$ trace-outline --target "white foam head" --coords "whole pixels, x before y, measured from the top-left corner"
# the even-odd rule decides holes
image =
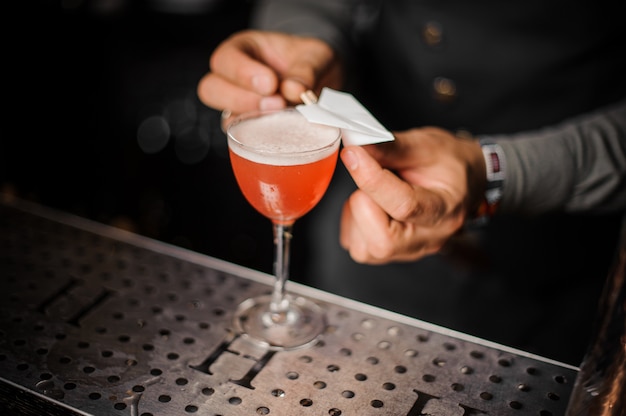
[[[339,146],[340,130],[334,127],[311,123],[294,109],[266,114],[260,117],[245,118],[240,121],[236,121],[228,128],[229,144],[232,151],[244,158],[260,163],[275,165],[290,165],[310,163],[328,156]]]

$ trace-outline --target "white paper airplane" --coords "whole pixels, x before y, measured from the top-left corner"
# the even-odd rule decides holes
[[[311,102],[296,106],[297,110],[310,122],[342,128],[342,140],[345,145],[362,145],[393,141],[394,137],[353,95],[324,87],[317,102]]]

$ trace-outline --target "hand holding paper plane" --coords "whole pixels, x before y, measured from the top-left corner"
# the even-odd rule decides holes
[[[355,97],[348,93],[336,91],[329,88],[323,88],[318,101],[296,106],[297,110],[310,122],[342,128],[342,140],[345,145],[364,145],[395,140],[393,135],[377,120],[373,116]]]

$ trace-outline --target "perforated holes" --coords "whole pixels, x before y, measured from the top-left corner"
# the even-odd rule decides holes
[[[242,399],[238,397],[234,396],[236,397],[233,397],[229,398],[228,402],[233,405],[238,405],[242,403]]]
[[[377,346],[378,346],[379,349],[384,350],[388,350],[390,349],[392,344],[388,341],[380,341]]]
[[[355,394],[353,391],[349,390],[345,390],[341,392],[342,397],[349,399],[354,398]]]
[[[354,333],[353,332],[352,337],[353,340],[358,342],[363,340],[365,339],[365,335],[361,333]]]
[[[381,408],[385,405],[384,404],[381,400],[372,400],[370,404],[371,404],[372,407],[377,408]]]
[[[477,359],[483,359],[485,354],[479,351],[471,351],[470,354],[471,357]]]
[[[325,382],[321,381],[317,381],[313,383],[314,387],[321,390],[321,389],[325,389],[327,385],[326,384]]]
[[[455,344],[449,342],[445,342],[443,345],[444,349],[448,351],[453,351],[457,348]]]
[[[285,391],[281,389],[273,389],[271,392],[272,396],[277,397],[284,397],[285,395]]]
[[[505,359],[503,358],[498,360],[498,364],[503,367],[510,367],[512,363],[511,362],[509,359]]]
[[[371,329],[375,327],[375,320],[371,319],[365,319],[361,322],[361,326],[366,329]]]
[[[260,407],[256,409],[256,413],[259,415],[268,415],[270,412],[269,408],[265,407]]]
[[[471,367],[467,366],[462,366],[460,369],[461,374],[470,375],[474,373],[474,371]]]
[[[458,383],[452,383],[451,385],[451,389],[456,392],[461,392],[464,390],[464,386],[462,384]]]
[[[331,364],[327,366],[327,370],[330,372],[336,372],[340,370],[340,367],[338,365],[334,364]]]
[[[551,400],[556,401],[560,400],[560,396],[558,394],[551,392],[550,391],[547,395],[547,397]]]
[[[407,372],[407,368],[405,366],[399,365],[394,367],[394,371],[398,374],[405,374]]]
[[[300,400],[300,405],[304,407],[309,407],[313,405],[313,401],[312,400],[308,398],[305,398]]]
[[[388,328],[387,333],[388,335],[393,337],[397,337],[402,335],[402,331],[399,327],[395,326],[393,326]]]
[[[501,377],[500,377],[496,375],[492,375],[489,377],[489,381],[493,383],[500,383],[502,381]]]
[[[356,375],[355,373],[355,379],[358,381],[363,381],[367,380],[367,376],[366,375],[361,373],[357,373]]]
[[[393,383],[389,382],[384,382],[382,386],[384,390],[386,390],[390,391],[395,389],[396,387],[397,386]]]
[[[196,413],[198,411],[198,407],[194,405],[187,405],[185,408],[185,412],[190,413]]]
[[[418,354],[417,350],[409,349],[405,351],[404,355],[407,357],[416,357]]]

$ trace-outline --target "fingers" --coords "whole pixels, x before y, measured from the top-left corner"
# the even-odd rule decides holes
[[[300,97],[303,91],[315,88],[323,82],[327,82],[329,86],[338,87],[341,73],[340,66],[330,45],[313,38],[300,37],[271,32],[243,31],[232,36],[222,43],[213,53],[210,60],[211,72],[205,75],[198,84],[198,97],[208,106],[219,110],[228,109],[234,114],[259,109],[277,109],[302,102]]]
[[[360,262],[374,264],[387,261],[393,253],[394,247],[389,243],[393,238],[389,229],[391,220],[385,211],[380,208],[364,191],[356,190],[343,207],[340,230],[340,243],[344,249],[348,250],[353,259]]]
[[[342,160],[358,187],[364,192],[383,210],[393,219],[400,221],[410,220],[417,223],[433,224],[437,222],[446,212],[446,204],[444,199],[437,193],[418,186],[413,186],[386,169],[382,168],[380,164],[369,155],[365,149],[357,146],[348,146],[343,149],[341,154]]]
[[[227,109],[234,115],[257,109],[266,110],[283,108],[287,104],[284,98],[277,93],[278,87],[278,75],[274,70],[257,58],[261,53],[258,38],[263,38],[252,32],[243,32],[232,36],[220,45],[213,53],[210,60],[211,72],[207,73],[198,83],[197,94],[201,101],[207,106],[221,110]]]
[[[352,176],[359,189],[353,193],[345,205],[342,214],[340,232],[340,242],[355,261],[368,264],[381,264],[393,261],[406,261],[415,260],[438,251],[446,241],[460,227],[459,216],[448,214],[448,198],[445,190],[425,187],[408,182],[382,167],[364,148],[356,146],[347,146],[342,151],[341,156],[344,164]],[[428,182],[425,178],[422,183]]]
[[[286,103],[282,96],[276,95],[265,97],[227,81],[213,73],[208,73],[202,78],[198,84],[197,91],[198,96],[203,103],[208,106],[219,110],[228,109],[234,115],[249,111],[256,109],[279,109],[285,107]]]
[[[444,240],[439,232],[425,227],[421,227],[411,222],[398,221],[390,217],[363,191],[357,190],[350,197],[343,207],[340,230],[340,242],[343,248],[347,250],[355,261],[366,264],[383,264],[395,261],[411,261],[436,252],[443,246]]]
[[[213,72],[231,83],[236,85],[243,89],[253,92],[261,96],[273,95],[278,90],[278,77],[276,71],[263,58],[264,50],[268,48],[267,43],[260,34],[250,31],[235,34],[221,44],[213,53],[210,60],[210,67]]]

